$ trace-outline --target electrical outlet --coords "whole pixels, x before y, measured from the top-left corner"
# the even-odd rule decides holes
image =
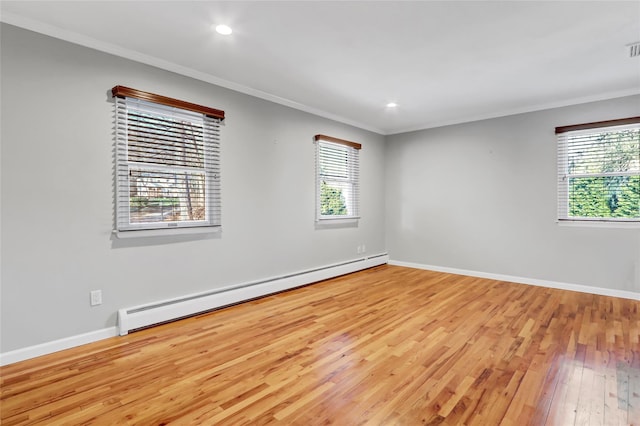
[[[95,290],[90,292],[90,305],[92,306],[96,306],[102,304],[102,294],[101,290]]]
[[[361,246],[361,253],[364,253],[362,254],[366,253],[366,246],[367,245],[363,244]]]

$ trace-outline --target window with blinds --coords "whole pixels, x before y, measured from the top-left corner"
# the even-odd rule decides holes
[[[117,231],[128,231],[193,227],[216,227],[221,225],[219,126],[224,117],[223,111],[213,109],[116,85],[112,90],[115,101],[116,145],[116,213]]]
[[[558,216],[560,221],[640,222],[640,117],[555,128],[558,139]]]
[[[359,156],[360,144],[322,135],[316,135],[316,168],[317,220],[336,219],[359,219]]]

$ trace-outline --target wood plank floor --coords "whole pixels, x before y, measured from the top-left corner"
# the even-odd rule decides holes
[[[471,425],[628,425],[640,425],[640,302],[385,265],[181,321],[106,340],[1,368],[1,425],[25,424],[186,425],[196,424],[220,425],[420,425],[424,424]]]

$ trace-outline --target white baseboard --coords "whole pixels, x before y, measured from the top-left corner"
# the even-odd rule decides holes
[[[209,294],[188,295],[179,299],[184,300],[198,300],[198,302],[182,306],[170,314],[180,317],[232,304],[328,279],[387,263],[388,255],[385,253],[352,260],[286,275],[219,289]],[[142,323],[137,319],[126,324],[119,323],[119,327],[111,327],[19,349],[0,354],[0,366],[6,365],[71,348],[123,334],[136,326],[144,325],[149,321],[162,322],[170,319],[162,306],[151,315],[143,318]],[[129,310],[144,309],[146,305],[127,309]],[[161,305],[170,302],[165,300],[152,305]]]
[[[186,295],[180,297],[122,309],[118,310],[118,326],[120,335],[126,335],[129,331],[156,324],[245,301],[327,279],[388,263],[388,255],[384,253],[376,255],[365,257],[281,276],[269,278],[214,290],[209,292]]]
[[[445,267],[408,262],[393,260],[389,260],[388,264],[393,265],[434,271],[496,280],[537,286],[600,295],[617,297],[635,300],[640,300],[640,293],[628,291],[581,285],[529,278],[499,274]]]
[[[64,338],[7,352],[0,354],[0,366],[6,365],[48,354],[75,347],[101,340],[108,338],[117,336],[117,329],[116,326]]]

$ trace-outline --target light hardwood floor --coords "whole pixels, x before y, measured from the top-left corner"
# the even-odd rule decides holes
[[[640,424],[640,302],[385,265],[173,323],[106,340],[1,368],[1,425],[21,424],[260,425],[407,425],[440,424],[507,425]]]

